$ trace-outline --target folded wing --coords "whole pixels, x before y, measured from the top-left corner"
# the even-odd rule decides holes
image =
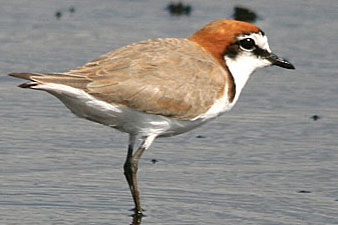
[[[69,71],[63,74],[33,74],[23,73],[10,75],[30,80],[32,81],[21,85],[21,87],[28,87],[42,83],[55,83],[62,84],[81,89],[99,99],[107,102],[126,106],[142,112],[157,114],[182,119],[191,119],[207,111],[212,105],[216,99],[223,95],[226,81],[226,72],[218,62],[207,52],[195,43],[185,39],[157,39],[153,40],[135,43],[113,51],[81,67]]]

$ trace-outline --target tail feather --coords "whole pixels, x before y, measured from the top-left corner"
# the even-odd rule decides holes
[[[42,76],[42,74],[36,73],[11,73],[7,75],[12,76],[18,78],[29,80],[31,80],[31,77],[34,76]]]
[[[27,83],[23,83],[19,85],[18,86],[18,87],[23,88],[30,88],[37,85],[39,83],[35,82],[25,82]]]
[[[52,74],[32,73],[10,73],[9,76],[12,76],[18,78],[29,80],[30,81],[19,85],[18,87],[25,88],[30,88],[39,84],[48,83],[60,84],[67,85],[72,87],[81,89],[85,89],[87,85],[90,81],[89,79],[82,76],[66,74]]]
[[[12,76],[14,77],[23,79],[30,80],[30,82],[23,83],[19,85],[18,86],[18,87],[25,88],[29,88],[33,86],[35,86],[39,83],[32,81],[31,77],[34,76],[41,76],[40,74],[36,73],[11,73],[7,75]]]

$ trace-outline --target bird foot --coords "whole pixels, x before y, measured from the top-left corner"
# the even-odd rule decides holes
[[[141,209],[141,211],[136,209],[137,208],[133,208],[128,211],[132,211],[135,213],[130,215],[130,216],[135,217],[144,217],[146,216],[142,213],[146,210]]]

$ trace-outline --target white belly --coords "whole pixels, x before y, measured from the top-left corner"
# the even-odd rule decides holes
[[[106,125],[127,133],[137,135],[146,136],[154,134],[157,136],[171,136],[183,133],[193,129],[205,123],[209,119],[196,118],[192,120],[180,120],[159,115],[143,113],[124,106],[106,103],[93,97],[82,90],[59,84],[50,84],[42,84],[32,87],[35,89],[44,90],[52,94],[62,101],[74,114],[80,117]]]

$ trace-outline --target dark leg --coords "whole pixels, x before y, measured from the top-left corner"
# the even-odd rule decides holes
[[[133,145],[132,147],[129,143],[127,157],[124,166],[124,174],[128,183],[131,193],[135,192],[134,191],[133,182],[132,184],[132,179],[131,162],[133,150]],[[135,203],[135,198],[134,201]],[[136,203],[135,204],[136,206]]]
[[[128,182],[135,206],[135,214],[142,214],[142,210],[140,202],[140,196],[138,188],[137,179],[138,162],[140,157],[144,151],[145,149],[144,147],[140,147],[133,156],[127,159],[124,168],[125,175]]]
[[[135,205],[137,204],[135,200],[134,193],[133,195],[135,189],[133,184],[132,171],[131,165],[135,140],[136,137],[131,135],[129,137],[129,142],[127,155],[126,160],[124,166],[124,174],[128,183],[129,187],[133,197]],[[135,209],[135,213],[137,213],[136,208]]]
[[[140,196],[138,188],[137,179],[138,162],[143,153],[151,144],[155,138],[155,136],[146,137],[143,141],[140,146],[137,150],[133,156],[133,148],[135,140],[135,136],[130,136],[127,157],[124,166],[124,173],[127,181],[129,185],[132,196],[134,201],[135,207],[135,214],[140,215],[142,215],[142,210],[140,200]]]

